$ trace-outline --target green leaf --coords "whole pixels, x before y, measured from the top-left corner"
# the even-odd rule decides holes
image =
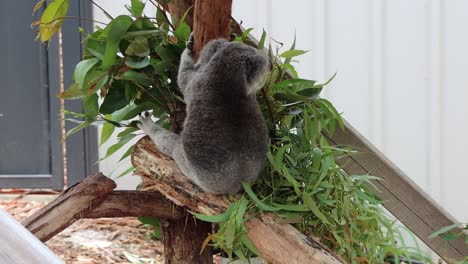
[[[57,94],[57,97],[63,99],[79,99],[83,98],[87,96],[87,91],[80,89],[79,90],[78,84],[74,83],[68,89],[63,92],[59,94]]]
[[[37,2],[33,9],[32,15],[36,14],[34,13],[36,12],[43,6],[46,0],[41,0]]]
[[[53,0],[48,4],[41,17],[40,22],[39,35],[42,42],[50,40],[55,33],[59,30],[63,22],[63,19],[67,14],[69,6],[69,0]]]
[[[450,232],[446,233],[443,237],[443,239],[446,241],[452,241],[458,239],[459,236],[457,234]]]
[[[248,200],[243,196],[237,201],[238,205],[238,206],[236,214],[236,223],[238,228],[243,228],[244,218],[247,208],[248,204]]]
[[[140,129],[133,127],[129,127],[127,128],[123,131],[118,134],[117,137],[120,138],[132,133],[137,131]]]
[[[130,56],[125,60],[125,64],[129,67],[135,69],[141,69],[149,65],[150,63],[150,59],[147,55],[147,57],[140,58],[142,57],[130,57]]]
[[[107,33],[106,42],[106,46],[103,59],[102,66],[102,70],[109,70],[116,60],[117,52],[119,47],[120,41],[131,25],[132,25],[133,21],[130,17],[125,15],[122,15],[117,17],[108,24],[105,30]]]
[[[88,96],[89,95],[96,92],[96,90],[100,89],[108,83],[109,79],[108,73],[107,72],[99,71],[92,71],[87,74],[85,79],[84,84],[83,90],[87,91]]]
[[[135,145],[131,145],[133,146],[130,146],[127,150],[120,158],[118,162],[120,162],[129,156],[130,156],[130,155],[133,151]]]
[[[152,238],[161,239],[162,237],[160,229],[160,220],[159,218],[149,217],[138,217],[138,220],[144,224],[152,226],[154,231],[153,232],[151,235]]]
[[[87,121],[83,121],[79,123],[81,124],[73,128],[66,133],[65,138],[67,138],[72,135],[85,128],[91,125],[94,121],[95,120],[85,120]]]
[[[316,99],[319,95],[322,90],[323,89],[319,88],[313,87],[315,88],[309,88],[302,90],[298,92],[297,93],[297,94],[308,97],[310,101],[310,99]]]
[[[296,32],[294,32],[294,37],[293,42],[290,48],[290,50],[295,50],[296,42]],[[292,59],[293,58],[286,58],[284,62],[284,64],[290,64],[290,63]]]
[[[131,6],[130,10],[133,16],[134,15],[136,17],[140,17],[142,15],[144,7],[145,7],[145,3],[144,3],[140,0],[131,0]]]
[[[190,28],[185,22],[181,22],[183,23],[180,23],[176,30],[174,32],[175,37],[180,41],[185,42],[190,34]]]
[[[264,29],[263,30],[263,31],[259,42],[257,46],[257,48],[262,50],[266,47],[264,47],[266,37],[266,33]]]
[[[131,166],[117,176],[114,178],[116,179],[120,178],[128,174],[134,170],[134,168],[135,167]]]
[[[125,52],[126,54],[131,56],[146,57],[150,55],[150,52],[148,40],[146,37],[136,37],[136,38],[130,41],[130,45],[127,48]]]
[[[159,27],[165,31],[166,35],[169,30],[169,22],[164,14],[165,13],[158,5],[156,13],[156,20]]]
[[[288,50],[290,51],[286,51],[279,55],[281,57],[286,58],[290,58],[294,57],[299,56],[306,53],[307,52],[309,51],[299,50]]]
[[[93,94],[89,96],[84,98],[83,99],[82,104],[86,119],[87,118],[95,118],[98,114],[99,105],[98,104],[98,99],[99,99],[97,94]]]
[[[82,89],[84,84],[85,78],[88,72],[99,60],[98,58],[90,58],[92,59],[88,59],[81,61],[76,65],[74,73],[74,79],[75,81],[78,85],[79,89]]]
[[[251,251],[256,255],[259,255],[259,253],[257,249],[253,243],[251,241],[246,234],[242,234],[240,238],[242,243]]]
[[[100,137],[100,145],[103,145],[111,136],[115,129],[115,126],[112,124],[107,122],[103,125]]]
[[[150,82],[144,73],[133,71],[129,70],[131,71],[127,71],[121,75],[121,77],[124,81],[125,80],[133,81],[142,85],[146,87],[150,85],[151,84]]]
[[[256,205],[259,209],[266,211],[276,211],[280,210],[280,208],[274,207],[266,204],[261,201],[260,201],[251,188],[249,184],[250,183],[242,182],[242,185],[245,191]]]
[[[275,168],[280,168],[283,160],[283,157],[286,151],[290,149],[292,146],[292,144],[287,144],[282,146],[281,146],[279,150],[275,153],[274,162]]]
[[[208,222],[215,223],[219,223],[227,221],[231,216],[234,210],[235,204],[231,204],[226,210],[224,213],[217,215],[206,215],[193,212],[189,212],[192,214],[197,218],[203,221]]]
[[[105,96],[104,100],[99,109],[99,113],[104,114],[110,114],[126,106],[128,103],[127,99],[125,97],[125,89],[123,83],[120,81],[114,81],[108,92],[109,93]]]
[[[86,52],[99,59],[100,60],[102,60],[104,55],[105,47],[105,43],[104,38],[100,36],[103,34],[103,30],[101,29],[88,36],[86,40]]]
[[[434,238],[442,234],[450,231],[456,228],[460,227],[461,224],[459,223],[454,223],[454,224],[447,226],[444,227],[435,232],[429,236],[430,239]]]
[[[125,145],[132,139],[137,135],[131,134],[128,135],[122,138],[115,144],[109,147],[104,157],[99,160],[103,160],[109,157],[114,154],[114,153],[120,149]]]
[[[314,214],[316,216],[323,222],[329,225],[332,225],[319,209],[316,204],[312,199],[309,193],[304,192],[303,195],[303,199],[305,204]]]
[[[288,79],[277,83],[272,87],[275,89],[281,89],[288,88],[294,91],[297,91],[302,90],[308,88],[321,88],[315,85],[317,81],[305,79]]]
[[[235,233],[235,226],[231,224],[227,224],[226,227],[225,233],[226,247],[228,250],[228,252],[232,252],[233,248]]]
[[[277,100],[282,101],[289,103],[293,103],[307,100],[309,98],[292,93],[277,93],[272,96]]]

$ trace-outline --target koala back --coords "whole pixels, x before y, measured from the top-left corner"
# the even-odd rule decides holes
[[[207,63],[201,66],[200,70],[187,86],[190,91],[190,99],[187,103],[187,116],[182,134],[182,141],[185,154],[192,168],[201,177],[212,177],[212,179],[207,179],[212,187],[218,185],[220,189],[224,186],[235,184],[238,188],[227,192],[239,191],[241,181],[251,181],[255,180],[260,171],[268,149],[268,135],[267,128],[254,93],[249,93],[249,76],[264,73],[264,71],[250,72],[256,70],[249,66],[247,60],[257,55],[252,48],[226,42],[226,44],[218,48],[211,58],[204,58]],[[222,190],[214,192],[223,193]]]

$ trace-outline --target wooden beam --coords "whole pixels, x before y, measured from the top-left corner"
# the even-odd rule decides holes
[[[137,143],[131,156],[132,162],[137,174],[142,176],[144,183],[141,190],[150,191],[158,191],[177,205],[185,207],[190,210],[209,215],[220,214],[226,210],[228,203],[220,196],[205,193],[180,172],[175,162],[158,151],[149,137],[144,137]],[[288,263],[292,264],[299,263],[319,263],[326,264],[345,263],[342,259],[325,247],[316,239],[307,237],[289,224],[280,224],[275,216],[267,213],[250,220],[246,223],[248,235],[268,263],[279,264]]]
[[[381,190],[379,192],[372,187],[369,188],[379,197],[384,201],[384,206],[388,210],[409,229],[435,252],[441,257],[447,260],[449,259],[462,260],[464,256],[468,256],[468,248],[462,238],[447,242],[440,238],[428,239],[430,235],[441,228],[456,223],[455,219],[440,207],[416,184],[369,142],[352,127],[349,123],[345,122],[345,131],[337,129],[332,137],[327,136],[331,144],[342,145],[346,145],[354,147],[362,153],[350,156],[337,160],[338,164],[344,167],[347,172],[352,175],[363,175],[368,174],[380,177],[383,181],[376,181],[372,182]]]
[[[183,209],[175,205],[160,194],[155,192],[149,193],[137,191],[111,191],[116,187],[115,182],[101,174],[96,174],[86,178],[81,182],[71,187],[50,203],[31,216],[24,220],[23,225],[32,233],[43,242],[48,240],[55,235],[78,220],[84,218],[117,217],[126,217],[130,216],[137,217],[141,216],[154,217],[163,217],[171,219],[175,219],[182,218],[185,214]]]
[[[19,223],[6,213],[4,210],[0,208],[0,263],[41,263],[60,264],[64,262],[57,256],[40,241]]]

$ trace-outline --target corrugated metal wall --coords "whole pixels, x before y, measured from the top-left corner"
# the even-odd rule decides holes
[[[351,123],[445,208],[461,221],[468,221],[468,173],[464,167],[468,145],[468,65],[468,1],[458,0],[391,0],[327,0],[263,1],[234,0],[233,17],[243,21],[245,27],[255,27],[254,35],[259,36],[263,27],[274,40],[283,42],[286,47],[290,47],[295,31],[298,49],[311,50],[299,59],[297,66],[302,77],[323,80],[337,72],[337,77],[323,94],[329,98]]]

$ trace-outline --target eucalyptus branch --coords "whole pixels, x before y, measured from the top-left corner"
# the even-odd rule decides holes
[[[106,11],[99,5],[94,2],[93,0],[89,0],[92,4],[99,8],[109,19],[113,20],[114,18]]]

